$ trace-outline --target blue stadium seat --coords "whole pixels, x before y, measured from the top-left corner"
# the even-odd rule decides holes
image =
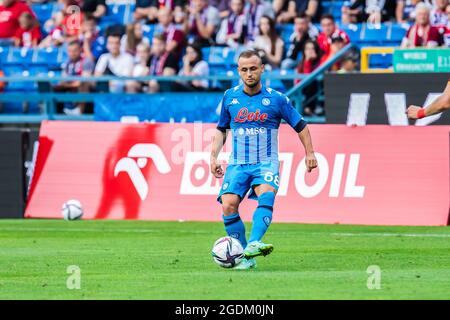
[[[236,54],[236,50],[228,47],[210,47],[210,50],[207,61],[210,65],[230,66],[234,64],[235,54]]]
[[[349,25],[343,25],[341,26],[341,30],[345,31],[348,35],[351,41],[351,42],[355,43],[361,40],[361,24],[351,24]]]
[[[36,83],[32,82],[15,81],[15,82],[8,82],[5,88],[5,92],[19,92],[30,91],[35,89],[35,84]],[[23,66],[8,66],[8,65],[3,67],[3,70],[6,76],[20,76],[27,77],[31,75],[29,71],[27,70],[23,70]]]
[[[154,25],[143,25],[142,27],[143,35],[146,39],[147,37],[152,43],[152,39],[154,34],[155,29]]]
[[[33,49],[21,48],[10,48],[7,57],[7,61],[5,61],[9,64],[18,64],[27,65],[32,63],[33,53]]]
[[[35,53],[33,58],[33,62],[38,64],[55,65],[59,65],[59,59],[60,51],[56,48],[41,48],[35,50]]]
[[[4,63],[6,63],[8,54],[9,52],[9,47],[0,47],[0,65]]]
[[[382,43],[387,40],[388,28],[385,24],[381,24],[376,26],[367,24],[363,24],[363,29],[361,35],[361,40],[365,42]]]
[[[114,24],[115,23],[124,24],[125,22],[125,17],[127,10],[128,6],[125,4],[109,4],[111,5],[107,5],[107,11],[106,15],[102,18],[102,22],[108,21]]]
[[[294,25],[292,24],[283,24],[285,25],[281,25],[278,27],[277,28],[281,37],[285,44],[285,45],[289,43],[289,39],[292,34],[294,30]]]
[[[390,31],[390,35],[387,40],[390,42],[399,43],[400,43],[406,34],[408,26],[409,25],[393,24],[392,25]]]
[[[42,27],[46,21],[50,19],[55,9],[55,5],[52,3],[48,3],[46,4],[32,4],[32,9],[33,11],[36,15],[39,22]]]
[[[49,71],[49,70],[48,66],[44,65],[31,65],[28,70],[31,76],[39,76],[43,75],[47,76]]]

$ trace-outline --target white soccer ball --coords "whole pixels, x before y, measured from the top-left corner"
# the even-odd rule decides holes
[[[83,209],[81,204],[80,201],[76,200],[70,200],[66,202],[65,202],[62,207],[61,212],[65,220],[70,221],[74,220],[81,219],[81,218],[83,214]]]
[[[215,262],[220,266],[226,268],[231,268],[240,263],[243,258],[243,248],[240,242],[236,239],[232,237],[227,236],[219,239],[214,243],[212,250],[212,255]]]

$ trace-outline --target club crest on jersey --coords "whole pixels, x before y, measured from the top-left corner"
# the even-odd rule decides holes
[[[240,123],[257,121],[264,122],[266,121],[268,117],[268,113],[261,113],[259,109],[258,109],[254,112],[249,112],[249,110],[245,107],[240,109],[238,113],[234,119],[235,122],[239,122]]]
[[[270,100],[268,98],[264,98],[262,99],[262,103],[265,107],[266,106],[270,105]]]

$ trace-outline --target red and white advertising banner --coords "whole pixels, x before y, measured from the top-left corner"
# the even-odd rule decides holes
[[[39,150],[26,211],[27,218],[61,218],[61,208],[64,201],[78,199],[84,207],[84,219],[125,219],[221,221],[221,206],[216,200],[222,181],[213,177],[209,169],[209,160],[212,138],[216,130],[214,124],[124,124],[120,123],[47,121],[41,125]],[[449,221],[450,190],[449,183],[450,126],[418,127],[398,127],[379,125],[360,127],[349,127],[342,125],[309,125],[320,169],[308,174],[304,162],[304,150],[296,133],[288,125],[282,125],[279,132],[280,166],[280,187],[275,203],[274,222],[325,223],[390,225],[447,225]],[[247,199],[241,204],[240,212],[244,220],[250,221],[257,202]],[[219,159],[226,162],[231,145],[227,144]]]

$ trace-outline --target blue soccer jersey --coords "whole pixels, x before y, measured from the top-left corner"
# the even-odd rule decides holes
[[[306,125],[306,123],[298,112],[291,104],[287,96],[275,90],[263,86],[260,92],[251,96],[244,92],[244,86],[240,85],[226,91],[221,101],[221,110],[220,117],[217,128],[224,132],[230,129],[232,133],[232,152],[229,160],[229,164],[250,164],[266,162],[278,162],[278,129],[282,118],[299,133]]]

